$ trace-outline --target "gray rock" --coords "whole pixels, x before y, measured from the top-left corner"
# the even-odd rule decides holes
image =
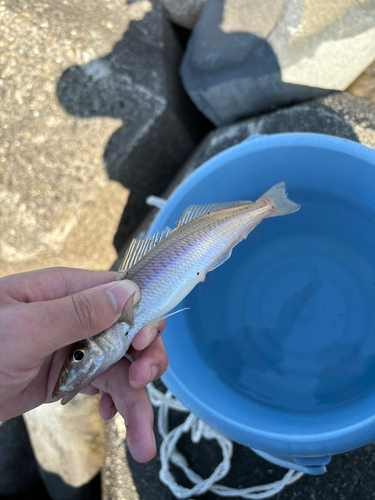
[[[40,479],[37,466],[22,417],[17,417],[5,422],[0,422],[0,496],[5,495],[17,494],[35,485]]]
[[[369,147],[375,148],[375,104],[348,93],[336,93],[310,102],[279,110],[273,113],[242,121],[236,124],[220,128],[210,133],[202,142],[185,165],[180,175],[187,176],[196,168],[213,156],[230,147],[241,142],[253,134],[272,134],[294,132],[308,132],[326,134],[341,137],[359,142]]]
[[[91,493],[89,483],[99,472],[102,462],[102,421],[97,410],[98,398],[86,396],[79,394],[68,405],[63,406],[58,402],[40,406],[23,415],[25,420],[31,443],[46,487],[53,500],[85,500],[90,498]]]
[[[258,0],[250,2],[243,0],[207,0],[200,17],[193,31],[181,68],[181,74],[185,88],[197,107],[216,125],[228,124],[242,117],[258,114],[281,106],[322,96],[333,90],[344,90],[373,60],[375,53],[375,2],[371,0],[358,4],[350,2],[331,2],[319,3],[313,0],[292,0],[288,1]]]
[[[168,19],[176,24],[191,30],[196,23],[203,8],[205,0],[160,0],[160,2],[163,6],[165,10]]]

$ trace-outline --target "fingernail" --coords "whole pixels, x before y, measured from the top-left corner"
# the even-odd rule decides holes
[[[150,367],[147,380],[146,383],[146,385],[151,382],[155,380],[158,374],[158,367],[153,365],[153,366]]]
[[[134,303],[138,302],[140,298],[140,291],[138,286],[134,282],[127,280],[122,280],[112,285],[107,289],[107,293],[111,302],[116,313],[120,313],[123,309],[128,298],[135,292],[135,298]]]
[[[149,330],[142,344],[142,345],[141,349],[145,349],[156,337],[158,333],[158,332],[157,328],[151,328],[153,329]]]

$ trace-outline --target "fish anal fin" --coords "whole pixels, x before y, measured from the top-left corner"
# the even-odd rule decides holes
[[[248,201],[236,201],[232,202],[215,203],[203,205],[193,205],[189,206],[184,210],[179,218],[176,223],[175,228],[176,229],[189,222],[197,218],[210,213],[221,210],[230,208],[234,208],[240,206],[252,204],[254,202]]]
[[[125,254],[117,272],[115,279],[116,281],[121,280],[125,278],[128,271],[131,268],[159,243],[171,233],[171,229],[167,226],[165,229],[153,235],[149,238],[145,239],[133,239],[128,249]]]

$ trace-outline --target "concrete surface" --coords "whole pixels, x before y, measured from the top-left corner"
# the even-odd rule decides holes
[[[56,265],[64,265],[94,269],[107,269],[116,257],[113,242],[124,207],[129,200],[122,220],[119,240],[131,232],[148,210],[144,200],[150,190],[164,189],[173,175],[191,152],[201,135],[197,126],[190,126],[197,111],[184,92],[178,76],[178,67],[182,53],[180,43],[158,4],[147,0],[130,3],[120,0],[91,2],[87,0],[12,2],[0,0],[0,222],[0,276],[26,270]]]
[[[63,406],[58,402],[40,406],[24,414],[24,418],[35,457],[41,469],[46,472],[60,477],[62,483],[72,488],[79,489],[95,477],[98,473],[102,464],[102,420],[98,411],[99,397],[91,397],[79,394],[67,405]],[[46,484],[53,499],[59,498],[58,490]]]
[[[59,103],[56,93],[56,85],[64,70],[75,64],[84,64],[109,52],[132,20],[144,16],[137,5],[127,5],[122,1],[90,3],[72,0],[63,2],[9,2],[0,0],[0,94],[1,98],[0,123],[0,231],[2,235],[0,246],[0,276],[25,270],[56,265],[64,265],[106,270],[116,255],[112,242],[129,191],[118,183],[109,180],[103,161],[103,151],[110,137],[120,124],[120,120],[112,117],[95,117],[78,119],[67,114]]]
[[[205,0],[159,0],[165,11],[167,18],[174,23],[188,29],[192,29],[196,23],[203,8]]]
[[[333,90],[345,90],[375,58],[375,1],[368,0],[358,3],[351,0],[343,0],[339,2],[325,2],[314,0],[258,0],[250,2],[243,0],[207,0],[190,38],[181,68],[181,75],[186,90],[199,109],[217,126],[233,123],[239,119],[324,95]]]
[[[348,87],[347,91],[353,94],[367,99],[375,103],[375,61]]]

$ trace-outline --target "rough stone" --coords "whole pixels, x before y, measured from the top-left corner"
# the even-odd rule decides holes
[[[106,269],[116,256],[112,241],[129,192],[122,185],[109,179],[102,158],[107,141],[121,123],[114,115],[79,119],[65,112],[56,95],[56,85],[63,72],[73,64],[86,63],[109,52],[131,21],[140,15],[122,1],[91,3],[87,1],[68,0],[62,8],[60,2],[38,3],[8,3],[0,0],[0,100],[0,232],[2,236],[0,243],[0,275],[55,265],[64,265],[97,269]]]
[[[53,500],[81,500],[89,498],[87,485],[98,473],[102,463],[102,421],[98,412],[98,398],[81,395],[77,395],[68,405],[63,406],[58,402],[40,406],[23,415],[25,421],[33,450],[42,473],[42,477],[49,493]]]
[[[74,0],[42,2],[8,2],[0,0],[0,234],[0,276],[27,270],[58,265],[96,269],[107,269],[116,257],[113,241],[125,204],[130,200],[122,229],[126,234],[147,210],[144,199],[150,186],[164,188],[175,171],[190,153],[196,142],[196,132],[189,124],[194,107],[184,92],[178,76],[181,49],[172,28],[163,16],[161,7],[147,0],[131,3],[120,0],[91,2],[87,0]]]
[[[160,2],[163,6],[165,10],[168,19],[176,24],[191,30],[196,23],[203,8],[205,0],[160,0]]]
[[[267,0],[248,1],[244,0],[207,0],[189,41],[181,68],[181,75],[186,90],[199,109],[216,125],[229,124],[243,117],[257,114],[290,104],[322,96],[333,90],[345,90],[373,60],[375,56],[375,1],[365,0],[360,3],[350,0],[343,0],[339,2],[328,2],[312,0],[293,0],[288,2]]]
[[[17,494],[35,485],[40,479],[37,466],[22,417],[17,417],[5,422],[0,422],[0,496]]]
[[[141,500],[139,494],[135,486],[128,464],[126,456],[126,430],[123,418],[118,413],[112,420],[104,422],[103,443],[103,453],[104,451],[103,465],[101,473],[102,495],[102,500],[122,500],[126,498],[126,500]],[[155,494],[154,498],[162,498]],[[147,468],[147,465],[142,466]]]
[[[210,133],[204,140],[189,159],[180,175],[187,176],[196,168],[211,157],[228,148],[241,142],[253,134],[270,134],[294,132],[312,132],[342,137],[358,142],[375,149],[375,104],[348,93],[336,93],[331,95],[306,103],[279,110],[273,113],[242,121],[236,124],[220,128]]]
[[[375,103],[375,61],[348,87],[347,91],[357,96],[365,98]]]

